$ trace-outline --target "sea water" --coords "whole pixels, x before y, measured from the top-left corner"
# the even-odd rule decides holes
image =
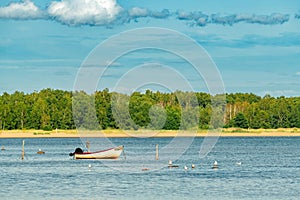
[[[234,199],[300,199],[300,137],[221,137],[212,150],[203,158],[199,158],[199,151],[204,138],[194,138],[191,144],[182,150],[182,155],[175,155],[176,150],[163,151],[174,138],[117,138],[109,139],[112,145],[124,145],[125,153],[116,160],[74,160],[68,154],[78,147],[84,148],[84,142],[77,138],[53,138],[25,139],[25,159],[21,160],[22,144],[22,139],[0,139],[0,146],[4,146],[6,150],[0,150],[0,199],[126,199]],[[168,156],[173,159],[173,165],[178,165],[177,169],[168,167]],[[107,147],[101,147],[101,141],[96,143],[94,148],[100,150]],[[159,160],[156,160],[156,144],[159,145],[159,156]],[[218,169],[212,169],[213,161],[218,161]],[[41,148],[46,153],[42,155],[35,153]],[[190,168],[193,163],[195,168]],[[184,144],[185,138],[181,138]],[[176,149],[181,147],[176,145]]]

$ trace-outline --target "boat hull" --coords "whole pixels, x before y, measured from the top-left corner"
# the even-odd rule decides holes
[[[93,152],[75,153],[74,156],[75,159],[118,159],[121,154],[123,150],[123,146],[118,146],[120,147],[117,147],[100,151],[94,152]]]

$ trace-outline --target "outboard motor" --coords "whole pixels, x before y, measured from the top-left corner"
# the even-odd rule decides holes
[[[76,152],[71,153],[69,153],[69,156],[74,156],[75,153],[78,154],[82,154],[83,152],[84,151],[80,148],[76,148],[75,151]]]

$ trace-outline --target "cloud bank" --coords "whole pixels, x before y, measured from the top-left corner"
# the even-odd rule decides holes
[[[273,13],[270,15],[258,15],[252,14],[254,15],[241,14],[237,14],[225,16],[213,15],[211,17],[212,23],[227,25],[233,25],[233,24],[241,22],[252,23],[267,25],[283,24],[289,20],[289,15],[285,14],[277,13]]]
[[[128,12],[129,20],[133,19],[135,20],[139,18],[149,17],[154,18],[162,19],[167,18],[172,15],[168,9],[164,9],[161,11],[152,11],[145,8],[134,7],[134,8],[129,9]]]
[[[124,9],[114,0],[72,0],[52,1],[46,9],[47,10],[42,10],[29,0],[17,3],[12,3],[4,7],[0,7],[0,18],[20,20],[33,19],[42,19],[53,20],[68,25],[78,26],[82,25],[99,26],[108,26],[127,23],[130,23],[131,21],[138,22],[138,19],[143,18],[166,19],[172,17],[177,20],[186,22],[189,26],[197,26],[202,27],[211,24],[227,25],[231,26],[237,23],[243,23],[267,25],[276,25],[288,22],[291,15],[279,13],[273,13],[268,15],[246,14],[231,14],[227,15],[215,14],[208,14],[198,11],[191,12],[181,11],[177,11],[173,12],[167,9],[164,9],[160,11],[154,11],[146,8],[134,7],[128,10]],[[295,14],[295,18],[300,18],[300,13]]]
[[[214,14],[208,15],[201,12],[189,12],[179,11],[175,14],[177,15],[177,19],[186,21],[190,23],[190,25],[201,26],[205,26],[208,24],[214,24],[229,25],[231,26],[237,23],[243,22],[246,23],[254,24],[271,25],[282,24],[288,21],[289,21],[289,14],[273,13],[269,15],[243,14],[236,14],[226,15]]]

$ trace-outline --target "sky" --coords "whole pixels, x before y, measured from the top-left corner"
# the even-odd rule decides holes
[[[0,93],[6,92],[12,93],[18,90],[28,93],[46,88],[59,89],[73,91],[79,80],[88,86],[92,90],[107,88],[121,92],[129,92],[148,89],[165,91],[184,90],[191,90],[203,92],[211,92],[213,87],[221,86],[226,93],[252,93],[262,96],[269,94],[273,96],[300,96],[300,0],[262,0],[258,1],[248,0],[241,1],[237,0],[213,0],[209,1],[199,0],[163,0],[63,0],[59,1],[49,0],[36,0],[14,1],[0,0]],[[96,58],[94,69],[82,79],[82,68],[90,61],[91,57]],[[199,77],[189,59],[199,61],[203,68]],[[201,47],[202,51],[196,48],[184,38],[189,39]],[[207,68],[215,76],[216,80],[205,75]],[[206,62],[203,54],[211,59],[210,63]],[[138,30],[143,30],[143,35],[139,35]],[[138,49],[129,49],[137,46],[142,48]],[[122,54],[121,49],[129,51]],[[163,49],[155,48],[162,45]]]

